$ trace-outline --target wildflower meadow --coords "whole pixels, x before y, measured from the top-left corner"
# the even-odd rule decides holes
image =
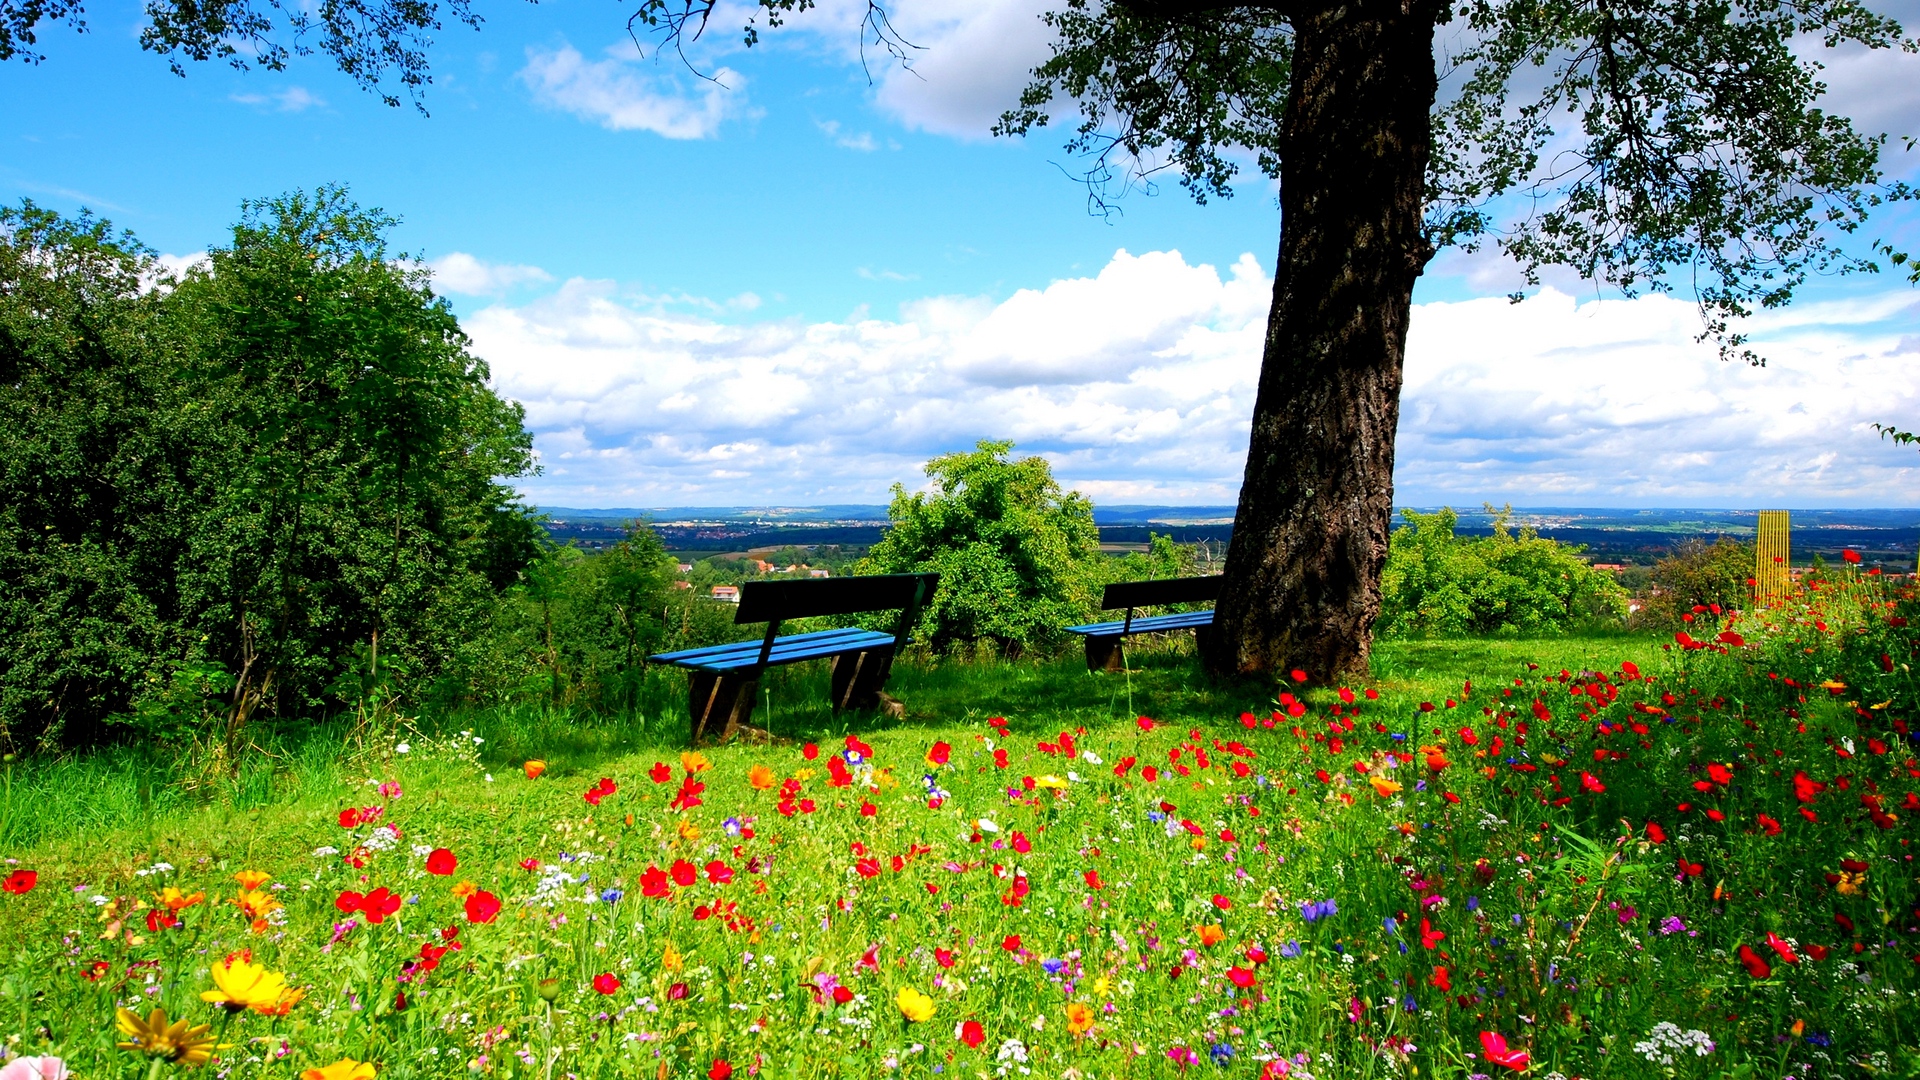
[[[418,719],[376,733],[339,782],[292,789],[245,812],[172,804],[137,819],[43,835],[10,853],[0,909],[0,1026],[9,1060],[0,1076],[485,1077],[1260,1077],[1796,1077],[1915,1075],[1920,916],[1912,840],[1920,812],[1913,593],[1847,569],[1747,613],[1700,608],[1673,640],[1597,639],[1591,667],[1550,662],[1567,644],[1518,642],[1437,669],[1376,666],[1377,680],[1329,681],[1304,670],[1211,712],[1161,689],[1201,679],[1184,656],[1161,657],[1126,708],[1117,680],[1054,667],[1034,677],[1085,703],[1024,712],[1018,683],[990,680],[962,707],[764,745],[673,751],[666,721],[651,744],[576,761],[534,752],[501,757],[494,728],[448,731]],[[8,815],[26,789],[9,777]]]

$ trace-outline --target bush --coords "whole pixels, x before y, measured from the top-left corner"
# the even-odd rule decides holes
[[[1721,536],[1711,546],[1698,538],[1687,541],[1674,554],[1657,561],[1652,569],[1644,602],[1635,617],[1635,624],[1651,628],[1676,628],[1695,607],[1715,607],[1728,610],[1746,607],[1752,591],[1748,583],[1754,568],[1754,547]]]
[[[1626,592],[1608,576],[1576,556],[1585,549],[1538,537],[1530,527],[1513,533],[1508,524],[1511,507],[1496,514],[1490,537],[1464,538],[1453,535],[1458,516],[1449,508],[1430,514],[1402,511],[1408,523],[1394,531],[1382,580],[1383,607],[1377,629],[1386,636],[1485,634],[1518,635],[1557,635],[1579,626],[1618,625],[1626,616]]]
[[[859,565],[860,573],[940,572],[940,589],[922,616],[917,635],[940,651],[962,643],[990,642],[1009,654],[1053,643],[1062,628],[1092,614],[1103,566],[1090,501],[1076,492],[1063,492],[1044,458],[1010,459],[1011,442],[981,441],[975,450],[936,457],[924,467],[934,484],[931,492],[910,494],[896,483],[889,509],[890,528]]]

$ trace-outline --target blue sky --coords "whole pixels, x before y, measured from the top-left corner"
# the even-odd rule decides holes
[[[44,32],[45,64],[0,66],[0,198],[99,211],[180,260],[221,242],[241,199],[334,181],[405,219],[396,241],[431,264],[505,393],[526,403],[546,473],[525,485],[536,501],[571,506],[879,502],[894,480],[914,486],[925,457],[1000,435],[1053,459],[1062,478],[1105,501],[1221,504],[1236,493],[1278,222],[1269,186],[1254,177],[1235,199],[1197,206],[1170,184],[1155,197],[1128,197],[1118,217],[1093,217],[1052,132],[1023,141],[988,138],[986,129],[1045,48],[1032,0],[904,1],[895,10],[909,38],[927,46],[914,73],[856,58],[855,6],[839,1],[748,53],[720,19],[693,59],[727,88],[693,78],[676,60],[637,60],[619,8],[562,1],[483,8],[483,30],[447,29],[434,49],[428,116],[386,107],[314,58],[279,74],[196,64],[184,80],[137,46],[138,5],[94,5],[88,33]],[[1499,300],[1516,282],[1496,261],[1448,256],[1437,262],[1418,288],[1397,477],[1402,502],[1628,505],[1912,505],[1920,500],[1920,457],[1876,441],[1872,420],[1920,427],[1920,293],[1891,278],[1819,283],[1800,308],[1755,327],[1773,363],[1759,372],[1713,361],[1688,304],[1656,298],[1626,301],[1559,277],[1518,307]],[[1920,57],[1846,57],[1829,74],[1839,102],[1876,127],[1920,126]]]

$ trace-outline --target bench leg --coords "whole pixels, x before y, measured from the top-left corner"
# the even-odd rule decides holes
[[[740,734],[764,733],[749,724],[757,695],[758,679],[731,674],[696,671],[691,673],[689,687],[689,710],[691,721],[691,744],[697,747],[710,732],[719,732],[716,741],[723,742]]]
[[[831,698],[834,710],[871,710],[881,706],[881,691],[889,677],[893,652],[890,648],[838,655],[832,661]]]
[[[1123,636],[1119,635],[1087,635],[1084,641],[1088,670],[1092,672],[1124,672]]]

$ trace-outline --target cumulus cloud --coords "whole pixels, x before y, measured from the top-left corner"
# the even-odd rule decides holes
[[[497,296],[520,286],[553,281],[552,275],[537,266],[488,262],[464,252],[453,252],[427,263],[433,275],[434,284],[440,292],[480,296]]]
[[[722,123],[746,110],[745,79],[724,66],[702,80],[692,93],[686,93],[674,78],[663,77],[659,71],[643,72],[619,56],[591,62],[570,45],[564,44],[555,50],[527,49],[527,64],[518,75],[541,105],[573,113],[615,131],[644,130],[675,140],[707,139],[716,135]]]
[[[547,474],[528,483],[531,497],[556,506],[878,502],[895,480],[917,487],[924,459],[997,436],[1049,457],[1064,480],[1102,501],[1224,504],[1237,497],[1271,282],[1250,254],[1222,272],[1171,252],[1119,253],[1096,276],[1063,280],[1005,298],[929,297],[903,305],[898,318],[823,322],[727,320],[625,296],[611,283],[573,280],[531,304],[489,306],[466,322],[501,391],[525,404]],[[1770,365],[1760,370],[1721,362],[1693,339],[1700,326],[1692,305],[1665,297],[1580,302],[1549,288],[1517,306],[1499,298],[1417,306],[1410,337],[1397,478],[1402,503],[1504,501],[1536,505],[1680,504],[1885,505],[1911,501],[1920,461],[1875,439],[1871,422],[1911,417],[1920,405],[1920,377],[1913,373],[1914,295],[1897,293],[1789,310],[1752,327]]]
[[[909,128],[971,140],[985,140],[1002,112],[1016,105],[1034,67],[1048,58],[1051,33],[1038,17],[1052,5],[1049,0],[986,0],[962,5],[910,0],[891,13],[903,36],[922,49],[913,56],[910,69],[893,64],[880,73],[876,97],[880,107]]]

